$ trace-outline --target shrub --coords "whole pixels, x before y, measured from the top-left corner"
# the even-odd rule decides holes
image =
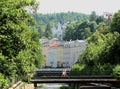
[[[113,76],[119,79],[120,79],[120,65],[118,65],[114,67],[113,70]]]
[[[82,70],[84,69],[85,65],[83,65],[75,64],[72,68],[70,72],[71,75],[78,75],[82,74]]]
[[[0,72],[0,89],[6,89],[4,88],[8,87],[8,80],[4,78],[4,77]]]

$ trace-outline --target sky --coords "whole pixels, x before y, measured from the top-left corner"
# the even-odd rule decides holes
[[[112,13],[117,12],[120,8],[120,0],[39,0],[40,5],[39,6],[38,12],[41,13],[45,13],[43,14],[49,13],[53,13],[66,12],[70,11],[83,13],[88,14],[89,14],[93,11],[94,11],[98,14],[103,14],[104,12],[108,12]]]

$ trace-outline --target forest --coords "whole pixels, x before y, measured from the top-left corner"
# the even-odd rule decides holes
[[[80,40],[84,40],[88,38],[90,36],[95,32],[97,31],[95,30],[99,30],[106,24],[107,26],[106,21],[108,20],[105,20],[103,16],[99,16],[95,14],[97,13],[94,11],[89,15],[89,19],[81,22],[77,22],[73,24],[68,25],[64,33],[64,38],[62,39],[70,41],[68,40],[75,40],[79,39]]]
[[[86,20],[89,19],[89,15],[81,13],[73,12],[68,12],[64,13],[66,12],[63,12],[59,13],[54,13],[48,14],[34,13],[32,15],[35,19],[38,24],[38,25],[43,24],[44,25],[48,23],[49,21],[52,25],[53,24],[56,26],[58,23],[59,22],[62,24],[69,22],[77,22],[77,21],[81,22]]]
[[[89,15],[81,13],[72,12],[68,12],[66,13],[63,12],[59,13],[45,14],[35,13],[31,14],[35,20],[36,21],[36,25],[33,27],[37,29],[40,34],[40,38],[45,37],[46,38],[50,38],[54,37],[52,33],[50,32],[52,32],[52,28],[55,27],[57,27],[58,23],[62,24],[60,25],[69,24],[75,22],[82,22],[88,20],[89,20]],[[48,36],[45,35],[48,33]],[[46,30],[47,29],[49,30]]]
[[[85,49],[81,55],[79,57],[77,62],[72,68],[71,72],[72,74],[81,75],[79,74],[88,75],[111,75],[115,77],[116,78],[120,79],[120,55],[120,24],[119,26],[120,20],[120,11],[119,11],[113,15],[109,21],[104,21],[106,24],[98,29],[98,27],[96,30],[91,36],[86,39],[88,43]],[[109,24],[107,23],[110,22]]]
[[[57,27],[58,23],[60,23],[62,25],[66,24],[66,29],[64,33],[63,31],[64,36],[63,34],[63,40],[74,40],[78,39],[81,40],[85,39],[94,33],[96,31],[97,27],[98,29],[105,24],[104,21],[104,20],[103,16],[98,16],[94,10],[90,15],[79,13],[74,12],[62,13],[46,14],[41,14],[37,13],[33,14],[32,15],[36,21],[36,23],[37,23],[35,27],[38,31],[40,35],[39,37],[42,38],[44,37],[50,39],[48,38],[52,38],[54,37],[52,32],[52,28],[55,27]]]

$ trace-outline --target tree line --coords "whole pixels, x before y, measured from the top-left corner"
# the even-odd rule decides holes
[[[90,15],[89,17],[90,18],[86,20],[81,22],[77,22],[72,24],[67,25],[67,27],[64,33],[64,35],[63,39],[68,41],[71,40],[75,40],[79,39],[80,40],[84,40],[88,38],[90,36],[95,32],[97,31],[95,30],[102,28],[104,26],[105,22],[105,20],[103,16],[99,16],[95,14],[97,13],[93,11]]]
[[[52,31],[52,27],[57,27],[58,23],[62,24],[62,25],[67,23],[76,22],[82,22],[89,19],[89,15],[83,14],[84,13],[69,12],[66,13],[62,12],[63,13],[59,13],[45,14],[35,13],[31,14],[34,18],[36,21],[37,25],[34,27],[39,31],[40,35],[40,38],[44,37],[48,38],[52,38],[53,37],[51,31]]]
[[[72,12],[68,12],[64,13],[66,12],[60,12],[62,13],[57,13],[47,14],[35,13],[31,15],[34,17],[38,24],[47,24],[48,22],[53,23],[56,25],[56,23],[57,25],[59,21],[62,25],[63,24],[69,22],[77,21],[81,22],[88,19],[89,17],[90,16],[82,13]]]
[[[60,22],[61,25],[66,24],[67,28],[64,33],[64,35],[63,39],[66,40],[72,40],[81,39],[85,39],[91,35],[91,34],[95,32],[96,28],[103,26],[104,22],[104,20],[103,16],[98,16],[94,10],[90,15],[88,15],[80,13],[71,12],[65,13],[59,13],[47,14],[43,14],[35,13],[31,15],[35,18],[35,19],[37,23],[37,25],[35,27],[38,31],[40,35],[38,36],[41,38],[43,37],[48,38],[52,38],[54,37],[52,33],[52,29],[53,27],[57,27],[58,23]]]
[[[41,45],[39,41],[39,33],[34,29],[30,26],[34,26],[34,21],[31,15],[25,10],[26,6],[33,6],[36,4],[35,0],[0,0],[0,89],[5,89],[11,85],[13,84],[16,79],[18,80],[25,81],[29,81],[32,73],[33,73],[36,68],[40,68],[42,65],[44,57],[43,56],[41,52]]]

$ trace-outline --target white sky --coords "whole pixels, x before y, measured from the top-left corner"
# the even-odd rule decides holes
[[[113,13],[118,11],[120,8],[120,0],[39,0],[40,4],[38,12],[41,13],[49,13],[64,12],[72,11],[75,12],[79,12],[89,14],[93,11],[96,11],[97,14],[103,14],[103,12],[109,12]]]

